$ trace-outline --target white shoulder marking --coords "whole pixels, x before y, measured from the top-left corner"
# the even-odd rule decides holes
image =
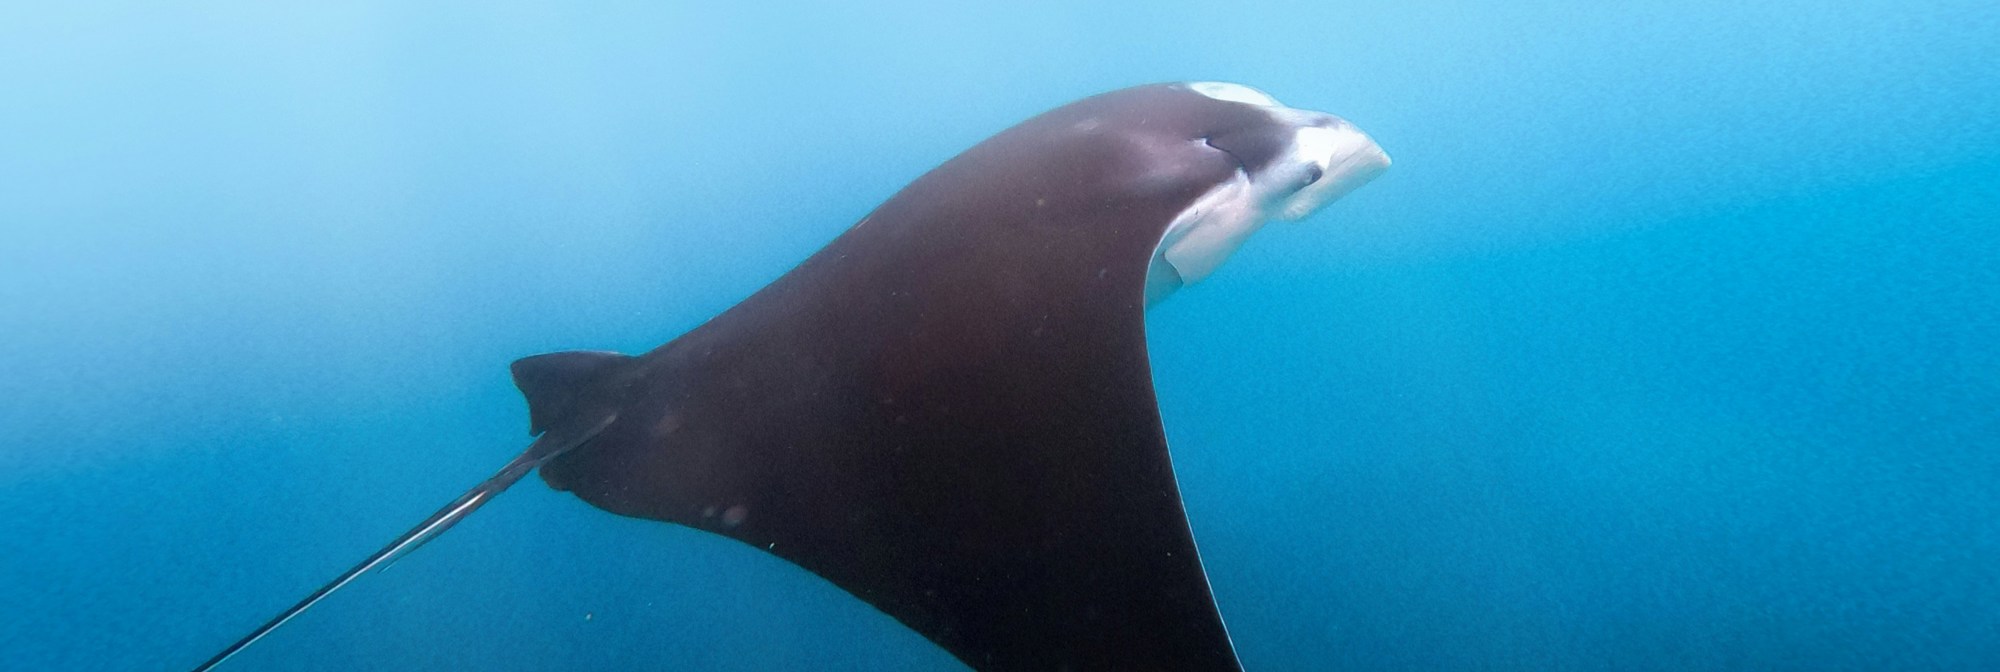
[[[1259,90],[1239,84],[1224,82],[1193,82],[1187,84],[1188,89],[1214,99],[1266,107],[1278,107],[1282,104],[1271,96]]]

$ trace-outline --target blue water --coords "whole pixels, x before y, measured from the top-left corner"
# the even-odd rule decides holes
[[[1397,159],[1388,175],[1306,222],[1267,229],[1212,280],[1178,294],[1148,318],[1156,382],[1193,524],[1241,657],[1251,670],[2000,669],[2000,195],[2000,10],[1989,1],[1562,2],[1006,4],[976,10],[931,2],[722,7],[736,3],[342,3],[306,9],[261,3],[12,3],[0,8],[0,643],[9,670],[189,668],[495,469],[528,440],[505,364],[523,354],[578,347],[643,351],[761,287],[932,164],[1029,115],[1087,94],[1155,80],[1235,80],[1356,121]],[[610,516],[530,481],[420,553],[342,593],[234,661],[234,670],[954,670],[953,660],[860,602],[780,561],[692,530]]]

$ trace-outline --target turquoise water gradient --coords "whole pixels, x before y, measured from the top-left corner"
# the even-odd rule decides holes
[[[1196,533],[1242,659],[1251,670],[1483,670],[2000,669],[2000,215],[2000,9],[1991,2],[1239,2],[754,4],[716,3],[125,3],[15,2],[0,8],[0,640],[6,669],[140,670],[189,668],[495,469],[528,440],[506,363],[548,349],[649,349],[739,300],[814,250],[914,176],[1000,128],[1085,94],[1164,79],[1235,80],[1357,122],[1397,159],[1388,175],[1308,221],[1271,227],[1213,278],[1166,301],[1148,319],[1158,391]],[[235,670],[931,670],[957,665],[918,636],[804,572],[717,537],[605,514],[531,481],[391,570],[358,583],[236,660]]]

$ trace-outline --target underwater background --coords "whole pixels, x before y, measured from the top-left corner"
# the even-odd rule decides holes
[[[489,474],[529,441],[507,362],[551,349],[651,349],[741,299],[811,253],[915,176],[1001,128],[1087,94],[1159,80],[1233,80],[1356,122],[1397,160],[1387,175],[1302,223],[1271,225],[1214,277],[1158,306],[1147,318],[1154,373],[1180,482],[1219,604],[1247,669],[1507,670],[2000,669],[2000,93],[2000,7],[1990,1],[1560,2],[688,3],[10,3],[0,8],[0,643],[8,669],[189,669]],[[718,536],[606,514],[530,480],[391,570],[365,578],[233,660],[227,670],[950,670],[958,663],[887,617],[801,570]]]

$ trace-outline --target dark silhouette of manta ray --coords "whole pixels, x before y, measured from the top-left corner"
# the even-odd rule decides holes
[[[1282,107],[1253,90],[1214,83],[1136,87],[1081,100],[1002,132],[921,177],[785,276],[700,327],[643,355],[566,351],[518,360],[511,371],[528,404],[533,443],[504,468],[387,546],[196,669],[207,671],[367,571],[419,547],[537,468],[548,484],[616,514],[675,523],[734,538],[808,569],[901,621],[978,670],[1237,670],[1238,664],[1207,584],[1177,490],[1151,383],[1143,315],[1148,301],[1204,274],[1273,208],[1308,210],[1369,179],[1387,163],[1378,148],[1336,117]],[[1314,133],[1349,133],[1360,140],[1330,149]]]

